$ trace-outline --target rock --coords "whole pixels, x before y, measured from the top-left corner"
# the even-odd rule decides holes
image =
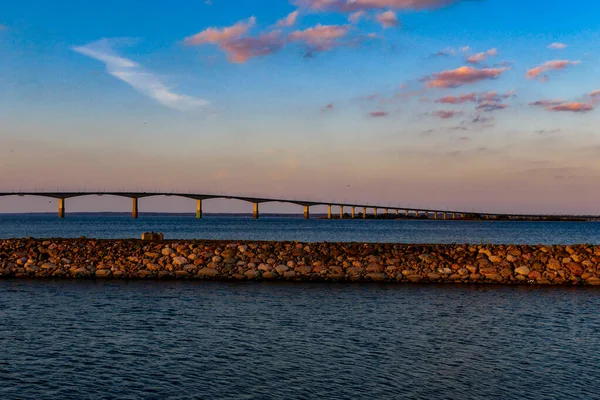
[[[365,275],[365,276],[373,281],[380,282],[386,281],[388,280],[388,276],[384,273],[370,273]]]
[[[46,269],[53,270],[57,268],[58,267],[54,264],[48,262],[41,265],[41,269]]]
[[[579,264],[575,262],[567,262],[566,265],[573,275],[577,276],[581,276],[583,273],[583,269],[580,264]]]
[[[175,274],[176,277],[179,278],[189,278],[193,275],[186,271],[176,271]]]
[[[429,254],[423,254],[418,256],[418,258],[425,263],[429,264],[435,261],[435,257],[433,255]]]
[[[100,270],[96,270],[95,275],[98,278],[109,278],[113,275],[111,270],[105,269],[98,269]]]
[[[529,275],[530,271],[530,269],[526,266],[520,266],[522,267],[515,268],[515,273],[517,274],[526,276]]]
[[[293,278],[297,275],[296,274],[295,272],[290,270],[291,271],[288,271],[284,272],[283,276],[285,277],[283,278]]]
[[[162,255],[165,256],[169,256],[175,253],[175,251],[173,249],[169,248],[163,248],[161,252]]]
[[[213,278],[218,276],[219,274],[219,272],[215,269],[206,267],[198,271],[197,276],[200,277],[208,277]]]
[[[269,271],[265,272],[263,272],[262,277],[265,279],[276,279],[280,276],[279,275],[278,273],[274,271],[271,272]]]
[[[280,274],[285,274],[289,269],[290,268],[285,265],[279,265],[274,269]]]
[[[587,285],[600,286],[600,278],[596,277],[591,277],[587,279],[586,278],[585,282]]]
[[[179,257],[174,257],[172,261],[173,265],[179,266],[183,265],[188,264],[189,260],[185,257],[177,256]]]
[[[415,283],[420,282],[423,278],[423,276],[421,275],[409,275],[405,278],[411,282]]]
[[[537,280],[543,277],[539,271],[532,271],[528,274],[528,278],[530,279],[534,279]]]
[[[72,271],[72,274],[77,277],[82,277],[91,275],[90,274],[90,273],[86,268],[82,267],[81,268],[77,268]]]
[[[489,261],[490,261],[495,264],[502,262],[502,258],[498,256],[492,255],[488,257]]]
[[[440,279],[441,279],[441,275],[434,273],[429,273],[427,276],[427,278],[431,281],[436,281]]]
[[[253,270],[246,271],[243,275],[249,279],[255,279],[259,276],[259,272],[258,271],[253,269]]]

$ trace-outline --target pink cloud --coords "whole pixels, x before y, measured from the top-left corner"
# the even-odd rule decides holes
[[[566,44],[560,43],[555,42],[555,43],[550,44],[547,48],[552,49],[559,50],[564,49],[568,47]]]
[[[496,56],[497,54],[497,49],[493,48],[485,52],[481,52],[467,58],[467,62],[474,64],[476,64],[482,62],[486,60],[491,56]]]
[[[500,110],[502,110],[508,108],[508,105],[495,101],[483,101],[478,104],[476,108],[478,110],[489,112]]]
[[[594,91],[590,93],[589,94],[590,97],[600,97],[600,90],[595,90],[597,91]]]
[[[334,104],[332,103],[330,103],[328,104],[321,109],[321,112],[325,112],[333,109],[334,108]]]
[[[531,79],[535,79],[539,77],[543,73],[547,71],[556,70],[560,70],[565,68],[570,65],[575,65],[580,63],[580,61],[558,60],[553,60],[545,63],[541,65],[527,71],[526,76]]]
[[[221,28],[210,27],[192,36],[190,36],[184,39],[184,43],[187,45],[200,45],[209,43],[216,44],[235,39],[240,37],[246,33],[250,29],[256,24],[256,19],[254,16],[245,21],[241,21],[229,27]]]
[[[549,111],[560,111],[581,112],[585,112],[593,110],[593,108],[590,104],[579,102],[568,102],[552,106],[546,109]]]
[[[467,102],[475,102],[477,94],[475,92],[468,94],[464,94],[457,96],[446,96],[436,100],[436,103],[453,104],[461,104]]]
[[[558,111],[581,112],[586,112],[591,111],[595,108],[590,104],[582,102],[567,102],[557,99],[555,100],[540,100],[530,103],[530,105],[535,106],[539,106],[543,107],[548,111]]]
[[[384,117],[388,116],[388,112],[384,111],[372,111],[374,112],[370,112],[369,115],[374,118],[377,118]]]
[[[442,119],[449,119],[462,114],[462,112],[451,110],[440,110],[432,112],[432,115],[436,116]]]
[[[427,76],[423,79],[426,83],[426,86],[432,88],[453,88],[472,83],[478,82],[484,80],[493,79],[497,78],[509,69],[507,68],[492,68],[476,69],[472,67],[463,66],[457,69],[444,71]]]
[[[267,34],[261,35],[257,37],[243,37],[221,43],[220,46],[227,54],[229,61],[233,63],[244,63],[249,59],[255,57],[268,55],[276,52],[282,49],[285,44],[278,31],[274,31]]]
[[[361,10],[352,13],[348,16],[348,20],[352,23],[355,24],[359,22],[366,14],[367,13],[363,10]]]
[[[352,12],[363,10],[385,9],[408,10],[419,10],[440,8],[455,3],[462,1],[460,0],[296,0],[295,4],[304,7],[319,11]]]
[[[276,26],[279,27],[291,27],[295,25],[296,24],[299,13],[298,11],[294,11],[289,14],[284,18],[277,21]]]
[[[304,30],[300,30],[290,33],[288,38],[293,41],[301,41],[319,51],[328,50],[342,44],[337,40],[343,37],[349,32],[349,28],[347,26],[333,25],[321,25],[319,24],[315,26]]]
[[[390,28],[395,27],[400,25],[400,22],[394,12],[390,10],[387,11],[382,13],[381,13],[376,16],[377,21],[381,24],[383,28]]]

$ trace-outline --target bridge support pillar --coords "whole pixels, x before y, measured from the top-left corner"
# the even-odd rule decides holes
[[[133,199],[132,197],[132,217],[133,219],[137,219],[138,217],[138,198],[134,197]]]
[[[254,219],[258,219],[259,217],[259,203],[254,203],[253,217]]]
[[[58,201],[58,217],[61,218],[65,218],[65,199],[63,198],[59,198]]]
[[[405,215],[408,219],[409,215],[409,210],[405,210]]]
[[[399,209],[397,209],[395,210],[396,216],[399,216]]]
[[[365,207],[363,207],[363,219],[366,219],[367,217],[367,208]]]
[[[436,212],[434,212],[434,219],[437,220],[438,218],[438,213]]]
[[[343,219],[343,206],[340,205],[339,207],[340,211],[339,209],[340,213],[340,219]]]
[[[451,218],[454,220],[456,218],[456,214],[454,213],[453,212]]]
[[[374,217],[377,218],[377,208],[372,209],[374,210]]]
[[[198,219],[202,219],[203,215],[202,206],[202,200],[200,199],[197,200],[196,214],[196,218]]]
[[[330,205],[328,205],[328,213],[327,217],[328,219],[332,219],[332,209],[331,211],[332,206]]]
[[[384,213],[386,217],[389,213],[389,210],[388,209],[384,209]]]
[[[445,211],[443,214],[443,219],[445,220],[449,219],[447,218],[447,214]]]
[[[355,206],[351,207],[351,218],[354,219],[355,219],[355,207],[353,207]]]
[[[414,211],[415,215],[415,218],[419,218],[419,211],[417,210]]]
[[[310,217],[310,215],[309,206],[304,206],[304,219],[309,219]]]

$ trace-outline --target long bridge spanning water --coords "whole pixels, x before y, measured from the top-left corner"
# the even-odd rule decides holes
[[[385,205],[354,203],[345,203],[321,201],[259,197],[238,196],[234,195],[166,192],[85,191],[81,192],[0,192],[0,197],[11,196],[34,196],[58,199],[58,218],[64,218],[66,211],[66,199],[85,196],[113,196],[124,197],[132,199],[132,218],[139,218],[139,199],[156,196],[176,196],[196,200],[196,218],[200,219],[203,215],[202,208],[203,200],[216,199],[229,199],[245,201],[253,204],[253,215],[254,219],[259,219],[259,204],[275,202],[295,204],[304,208],[304,219],[310,219],[310,207],[319,206],[327,206],[327,218],[333,219],[332,207],[339,207],[339,218],[344,218],[344,209],[350,209],[350,218],[367,217],[367,210],[371,210],[374,217],[378,217],[378,210],[382,210],[384,215],[394,214],[408,218],[433,217],[433,219],[462,219],[469,215],[476,215],[483,219],[534,220],[576,220],[599,221],[600,215],[574,215],[552,214],[516,214],[481,212],[404,207],[395,205]],[[362,213],[356,214],[357,209],[363,209]]]

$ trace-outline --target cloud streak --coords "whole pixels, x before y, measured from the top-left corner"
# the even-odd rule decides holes
[[[287,38],[291,41],[296,41],[303,42],[312,49],[318,51],[322,51],[329,50],[342,44],[339,40],[348,34],[349,30],[348,26],[336,25],[319,25],[303,30],[298,30],[289,34]]]
[[[530,79],[534,79],[538,78],[542,74],[548,71],[555,70],[560,70],[564,69],[568,66],[572,65],[576,65],[580,63],[580,61],[558,60],[552,60],[545,63],[527,71],[526,76]]]
[[[579,113],[592,111],[595,108],[590,104],[582,102],[566,102],[562,100],[558,99],[552,100],[539,100],[534,102],[528,103],[532,106],[544,107],[547,111],[564,112],[574,112]]]
[[[115,53],[112,47],[114,40],[104,39],[100,40],[83,46],[76,46],[71,49],[76,52],[104,63],[107,71],[110,75],[128,84],[140,93],[167,107],[182,111],[186,111],[205,106],[210,103],[206,100],[176,93],[157,76],[144,70],[141,65],[129,59],[122,57]]]
[[[379,10],[384,9],[407,10],[416,11],[439,8],[463,1],[464,0],[295,0],[294,4],[317,11],[340,12],[348,13],[363,10]]]
[[[481,52],[471,56],[467,58],[467,62],[473,64],[477,64],[487,60],[490,56],[496,56],[497,54],[497,49],[493,48],[485,52]]]
[[[478,69],[471,67],[464,66],[453,70],[449,70],[427,76],[422,80],[426,82],[426,86],[432,88],[454,88],[468,84],[474,83],[485,80],[494,79],[502,75],[509,68],[490,68]]]

